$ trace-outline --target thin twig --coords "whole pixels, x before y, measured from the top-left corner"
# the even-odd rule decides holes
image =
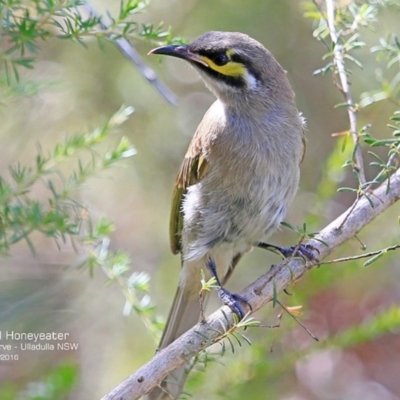
[[[288,314],[304,329],[315,341],[319,341],[319,339],[303,324],[295,315],[291,313],[289,309],[278,300],[277,301],[277,302],[287,314]]]
[[[400,248],[400,244],[398,244],[386,248],[384,249],[370,252],[354,256],[344,257],[322,262],[319,262],[318,265],[322,265],[335,264],[337,263],[351,261],[365,258],[369,258],[385,252],[392,251],[396,250]]]
[[[142,59],[128,39],[124,38],[119,38],[113,41],[113,42],[130,61],[135,64],[140,73],[153,85],[156,89],[170,104],[175,105],[177,104],[177,98],[175,94],[166,86],[159,80],[155,72],[149,67],[144,63]],[[94,17],[99,19],[99,24],[102,30],[107,30],[108,28],[107,24],[102,20],[92,6],[87,3],[86,2],[85,7],[90,16]]]
[[[341,223],[341,224],[337,229],[340,231],[343,227],[347,221],[349,217],[350,216],[357,205],[358,201],[360,200],[361,196],[357,195],[356,199],[355,200],[350,208],[347,212],[347,214],[346,216]]]
[[[339,77],[341,85],[340,90],[344,97],[347,104],[347,109],[350,125],[350,132],[354,142],[355,146],[354,159],[355,157],[355,168],[362,186],[366,181],[362,152],[360,146],[357,125],[357,117],[350,89],[350,87],[346,71],[344,60],[344,51],[343,47],[339,42],[339,36],[336,30],[335,21],[335,0],[326,0],[327,14],[327,21],[331,39],[333,43],[333,53],[334,51],[333,61],[336,67]]]

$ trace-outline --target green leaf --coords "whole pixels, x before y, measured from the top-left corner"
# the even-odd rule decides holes
[[[367,260],[368,261],[364,262],[363,266],[366,267],[370,265],[376,261],[384,255],[388,253],[385,251],[381,251],[381,252]]]
[[[361,95],[359,105],[362,108],[364,108],[378,102],[380,102],[387,99],[388,97],[388,93],[384,91],[380,90],[375,90],[371,91],[365,92]]]
[[[350,191],[351,192],[357,192],[357,189],[350,187],[340,187],[342,188],[338,188],[337,191],[340,192]]]

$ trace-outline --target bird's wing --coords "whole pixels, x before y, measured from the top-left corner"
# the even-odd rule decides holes
[[[200,145],[195,145],[199,142],[194,138],[184,159],[177,177],[173,194],[170,221],[170,243],[171,249],[174,254],[181,252],[181,234],[183,227],[183,219],[182,202],[189,186],[196,184],[205,176],[208,170],[208,163]]]

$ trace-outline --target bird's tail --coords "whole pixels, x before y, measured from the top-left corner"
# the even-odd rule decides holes
[[[178,286],[178,287],[160,343],[159,350],[167,346],[184,333],[198,323],[201,312],[201,307],[198,295],[194,297],[192,291],[185,290],[185,286]],[[156,387],[146,396],[146,400],[166,400],[177,399],[183,389],[187,376],[190,371],[190,365],[188,364],[173,371],[165,378],[160,387]]]

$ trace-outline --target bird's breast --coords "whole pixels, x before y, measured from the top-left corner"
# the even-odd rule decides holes
[[[250,155],[246,158],[243,154],[236,156],[234,151],[230,153],[230,157],[220,157],[214,161],[211,157],[208,174],[197,184],[190,187],[184,201],[183,207],[185,223],[186,238],[190,244],[187,257],[196,259],[205,255],[211,248],[229,242],[239,252],[243,249],[264,240],[278,227],[286,212],[287,207],[293,199],[297,189],[299,177],[298,165],[294,163],[284,165],[268,158],[266,154],[262,156],[258,148],[258,155]]]

